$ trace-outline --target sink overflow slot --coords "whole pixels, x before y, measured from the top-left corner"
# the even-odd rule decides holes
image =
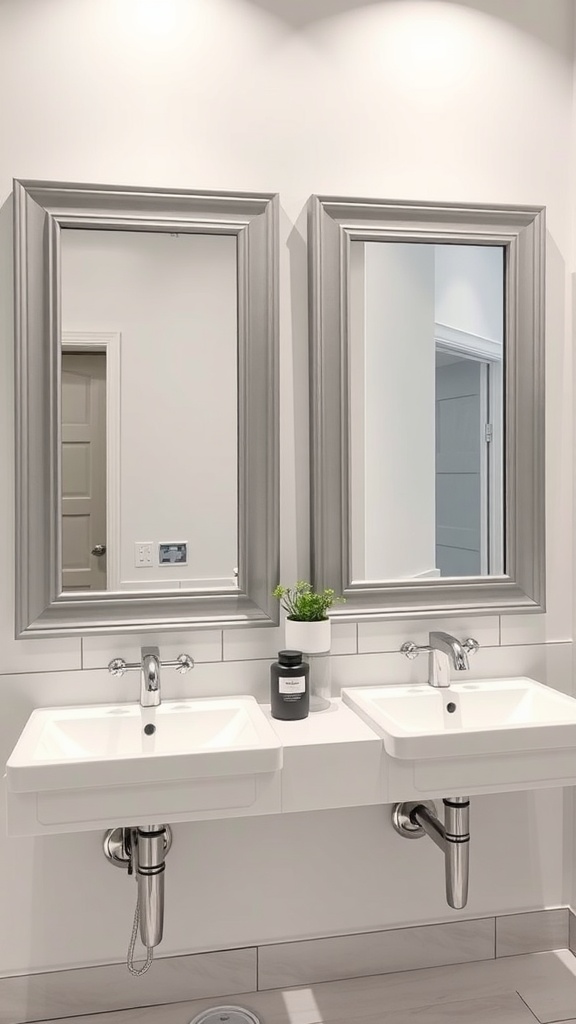
[[[456,711],[457,707],[457,705],[453,702],[449,702],[446,707],[446,710],[450,713],[452,713]]]
[[[148,724],[144,726],[144,733],[147,735],[152,735],[154,734],[156,730],[156,726],[152,724]]]

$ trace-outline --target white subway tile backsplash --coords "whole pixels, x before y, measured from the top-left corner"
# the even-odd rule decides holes
[[[81,668],[81,638],[52,638],[47,641],[42,639],[34,640],[14,639],[13,624],[5,620],[0,622],[0,675],[72,670]]]
[[[420,645],[428,644],[428,635],[430,631],[441,630],[452,634],[459,639],[474,637],[483,646],[496,646],[500,643],[499,622],[498,616],[465,616],[461,617],[409,620],[400,620],[358,623],[358,653],[397,652],[405,641],[410,640]]]
[[[332,634],[331,655],[348,655],[357,653],[357,632],[358,628],[356,623],[332,623]]]
[[[532,645],[505,647],[480,647],[479,652],[470,656],[470,670],[452,675],[460,681],[487,678],[512,677],[526,675],[566,693],[572,693],[572,643]],[[362,654],[354,657],[332,657],[332,695],[338,696],[343,686],[426,683],[428,676],[428,657],[425,653],[412,660],[398,652]]]
[[[244,629],[232,629],[224,630],[224,660],[234,660],[259,659],[275,660],[279,650],[285,648],[285,631],[283,621],[279,627]],[[331,655],[350,654],[355,654],[357,650],[357,628],[356,623],[332,623]]]
[[[332,696],[339,696],[343,686],[413,683],[426,683],[428,668],[428,658],[424,655],[411,661],[398,652],[396,653],[384,653],[362,654],[355,656],[336,656],[332,658]]]
[[[469,672],[459,673],[461,679],[510,677],[526,675],[565,693],[571,693],[572,681],[572,643],[559,643],[557,644],[513,646],[503,646],[499,648],[481,648],[471,659],[471,667]]]
[[[570,642],[572,638],[573,627],[572,622],[572,606],[571,595],[567,595],[565,600],[560,603],[560,607],[553,612],[538,614],[514,614],[501,616],[501,643],[507,645],[540,644],[563,642]]]
[[[283,624],[277,627],[227,629],[223,630],[223,656],[225,661],[238,661],[260,659],[264,659],[272,661],[276,659],[278,651],[284,648],[284,629]]]
[[[87,669],[94,668],[106,668],[112,658],[123,658],[128,662],[138,662],[140,658],[140,650],[143,645],[155,645],[159,647],[162,660],[172,660],[182,653],[189,653],[196,662],[217,662],[222,660],[222,630],[202,630],[200,631],[147,633],[131,635],[105,636],[90,636],[82,639],[83,668]]]

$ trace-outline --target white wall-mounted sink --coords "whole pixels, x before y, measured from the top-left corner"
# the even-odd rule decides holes
[[[343,699],[382,738],[393,799],[406,799],[423,794],[489,792],[549,785],[572,785],[576,779],[576,700],[529,678],[457,681],[448,688],[437,689],[426,684],[348,688],[343,690]]]
[[[234,808],[256,806],[265,789],[271,797],[271,778],[282,766],[282,744],[255,699],[250,696],[166,701],[155,708],[142,708],[138,703],[37,709],[32,713],[6,765],[9,829],[17,834],[32,832],[35,815],[41,831],[67,831],[66,823],[86,829],[101,827],[103,821],[115,824],[147,823],[152,817],[166,822],[233,813]],[[279,797],[267,802],[279,810]]]

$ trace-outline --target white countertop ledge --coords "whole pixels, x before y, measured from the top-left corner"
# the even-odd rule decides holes
[[[283,766],[281,774],[281,800],[282,812],[291,812],[366,805],[383,803],[386,789],[383,771],[383,748],[381,738],[338,698],[331,700],[331,707],[325,711],[311,713],[306,719],[289,722],[271,718],[269,705],[263,708],[283,746]]]

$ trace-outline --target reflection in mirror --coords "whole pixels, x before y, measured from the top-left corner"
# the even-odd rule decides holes
[[[350,244],[349,370],[350,376],[350,550],[353,581],[503,575],[504,569],[503,453],[504,253],[503,245],[469,245],[353,240]]]
[[[238,543],[238,357],[237,244],[235,235],[182,232],[62,229],[61,237],[62,372],[61,377],[62,479],[62,591],[206,590],[237,587]]]

